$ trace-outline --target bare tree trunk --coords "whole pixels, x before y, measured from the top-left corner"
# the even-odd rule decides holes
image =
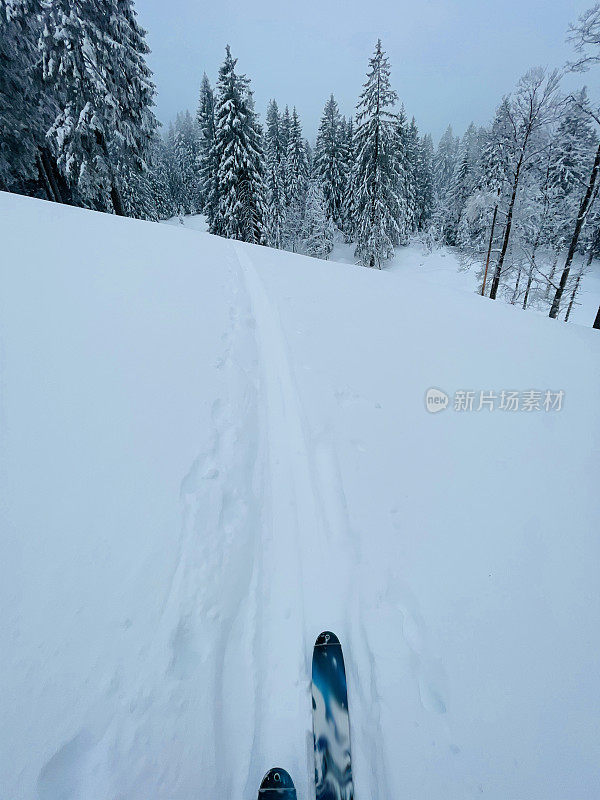
[[[597,252],[598,247],[600,244],[600,224],[596,229],[591,239],[588,253],[588,257],[586,262],[586,266],[588,269],[591,265],[594,257],[594,253]]]
[[[528,274],[528,279],[522,307],[524,311],[527,307],[529,295],[532,283],[535,270],[535,258],[538,246],[539,246],[540,233],[539,231],[534,243],[533,250],[531,257],[530,266]]]
[[[57,175],[55,167],[55,162],[47,148],[42,147],[40,151],[41,159],[44,166],[54,194],[57,202],[64,203],[64,199],[61,192],[57,178]]]
[[[523,310],[527,309],[528,300],[532,282],[533,276],[533,264],[529,271],[527,284],[523,302]]]
[[[588,186],[580,205],[579,211],[570,245],[558,288],[557,288],[549,314],[550,318],[556,319],[558,315],[561,301],[567,282],[572,263],[579,239],[580,234],[584,224],[591,205],[598,173],[600,166],[600,144],[597,150],[596,155],[590,176]]]
[[[111,199],[112,204],[116,215],[123,216],[127,216],[125,212],[120,193],[118,189],[114,183],[112,184],[110,193]]]
[[[520,261],[519,263],[517,278],[513,293],[511,300],[511,304],[516,304],[521,277],[522,273],[522,265]]]
[[[127,216],[125,212],[120,192],[114,177],[114,173],[112,167],[111,160],[106,141],[101,131],[96,131],[95,133],[97,141],[103,151],[110,174],[111,180],[110,195],[112,204],[116,215],[123,216]]]
[[[498,289],[502,270],[509,242],[512,223],[513,214],[523,157],[522,153],[516,168],[511,197],[508,209],[504,236],[499,258],[494,274],[490,296],[491,299],[496,299]]]
[[[498,198],[495,204],[491,227],[490,236],[487,254],[483,279],[481,291],[481,295],[484,296],[488,270],[492,246],[494,232],[498,210],[498,206],[500,193],[500,188],[498,188]]]
[[[547,281],[545,292],[545,299],[548,299],[549,292],[553,282],[556,271],[557,263],[559,254],[557,249],[557,251],[555,251],[555,255],[550,274]]]
[[[48,200],[55,202],[57,202],[57,200],[53,190],[44,164],[40,155],[39,150],[36,155],[36,158],[40,179],[44,185]]]
[[[567,322],[571,313],[580,284],[582,278],[586,270],[589,269],[592,263],[595,250],[600,240],[600,225],[594,232],[591,238],[588,249],[587,257],[581,267],[577,275],[575,283],[565,317],[565,322]]]
[[[582,265],[577,275],[573,289],[571,295],[570,300],[565,317],[565,322],[568,322],[575,300],[577,293],[579,289],[580,282],[584,271],[584,266]]]

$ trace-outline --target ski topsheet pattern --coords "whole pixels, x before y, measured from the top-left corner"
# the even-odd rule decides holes
[[[258,800],[296,800],[296,791],[292,780],[287,771],[278,767],[270,769],[263,779],[258,794]]]
[[[327,631],[320,634],[314,646],[312,665],[312,696],[316,800],[354,800],[351,761],[350,736],[346,677],[342,650],[339,640],[333,633]]]

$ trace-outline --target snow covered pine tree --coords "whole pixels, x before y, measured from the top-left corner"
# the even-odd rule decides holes
[[[210,229],[211,233],[248,242],[266,244],[265,222],[266,210],[264,176],[264,159],[262,147],[262,132],[257,119],[248,77],[235,73],[237,59],[233,58],[228,44],[225,60],[219,71],[215,109],[215,146],[218,204]]]
[[[319,179],[327,206],[327,216],[336,225],[341,228],[343,221],[343,207],[347,181],[346,129],[333,94],[326,103],[321,120],[316,142],[314,161],[314,175]]]
[[[394,244],[398,237],[400,202],[397,194],[396,163],[393,145],[395,116],[391,110],[397,99],[396,93],[391,89],[389,62],[378,39],[374,55],[370,60],[366,83],[360,96],[356,116],[356,159],[353,178],[353,184],[356,195],[356,235],[357,241],[355,254],[360,264],[381,269],[382,262],[392,256]]]
[[[47,135],[62,172],[78,193],[84,205],[126,215],[119,178],[127,169],[141,174],[146,168],[146,159],[154,138],[157,122],[151,109],[155,90],[145,58],[148,51],[144,31],[138,24],[131,0],[56,0],[45,6],[40,46],[45,80],[57,86],[55,116]]]

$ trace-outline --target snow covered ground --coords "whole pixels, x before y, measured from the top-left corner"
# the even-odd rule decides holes
[[[440,247],[429,251],[417,240],[406,246],[397,248],[395,255],[386,265],[385,270],[393,274],[408,272],[411,277],[421,278],[428,283],[477,294],[481,286],[474,265],[467,269],[461,268],[457,252],[450,248]],[[594,260],[581,281],[581,286],[571,313],[569,322],[591,327],[600,305],[600,260]],[[208,227],[205,217],[200,214],[168,219],[165,224],[180,226],[194,230],[206,232]],[[332,262],[355,264],[354,245],[347,244],[338,239],[330,258]],[[578,255],[573,268],[574,274],[580,263]],[[535,309],[530,307],[526,313],[536,313]],[[547,308],[539,314],[547,317]]]
[[[397,248],[394,258],[390,260],[386,270],[392,273],[408,273],[413,277],[418,277],[432,284],[473,293],[477,293],[481,286],[474,267],[462,269],[455,251],[449,248],[441,247],[428,252],[420,242],[416,241],[405,247]],[[594,260],[581,282],[581,286],[570,316],[569,322],[591,327],[600,304],[600,260]],[[354,264],[354,246],[338,242],[330,259],[335,261]],[[188,217],[186,225],[198,225],[198,217]],[[526,313],[536,312],[530,306]],[[542,312],[547,317],[549,306]],[[579,257],[574,264],[579,267]],[[564,304],[566,309],[568,299]]]
[[[588,326],[565,325],[431,281],[407,260],[380,272],[222,240],[182,226],[155,225],[0,193],[2,249],[0,308],[0,719],[0,797],[12,800],[178,800],[254,798],[263,772],[276,763],[291,771],[301,800],[313,797],[309,677],[312,643],[322,629],[333,629],[343,642],[347,663],[356,795],[360,800],[442,800],[486,797],[495,800],[580,800],[596,796],[600,782],[600,597],[599,568],[600,336]],[[564,391],[561,410],[508,411],[478,407],[481,391]],[[448,408],[428,414],[423,397],[432,386],[449,394]],[[474,391],[473,411],[454,411],[455,392]]]

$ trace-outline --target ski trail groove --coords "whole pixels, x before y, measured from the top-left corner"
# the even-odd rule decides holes
[[[305,796],[304,776],[307,772],[305,742],[312,725],[309,678],[313,631],[307,632],[305,588],[307,580],[307,538],[314,553],[315,543],[324,532],[315,495],[308,444],[297,390],[286,350],[285,339],[277,311],[269,299],[245,246],[235,244],[235,249],[256,322],[256,335],[259,354],[262,404],[261,429],[265,449],[264,480],[267,496],[266,515],[263,521],[261,602],[264,610],[258,629],[257,652],[262,654],[260,661],[263,671],[261,695],[267,700],[257,732],[254,760],[265,759],[256,769],[256,777],[273,763],[283,763],[297,778],[299,800]]]
[[[384,794],[388,783],[384,757],[379,744],[379,705],[373,656],[368,638],[368,627],[362,624],[360,611],[361,553],[358,537],[351,527],[332,426],[318,420],[320,434],[312,437],[306,422],[282,323],[275,302],[270,300],[262,280],[252,262],[248,245],[234,244],[256,322],[256,333],[261,372],[262,421],[261,430],[266,445],[265,486],[270,502],[270,518],[264,520],[261,566],[264,617],[259,626],[258,653],[267,653],[270,641],[288,649],[275,667],[269,658],[261,660],[264,678],[261,696],[270,700],[257,731],[253,761],[265,755],[264,767],[281,760],[298,776],[298,800],[313,788],[312,718],[310,696],[310,674],[313,643],[320,631],[329,628],[340,631],[356,685],[355,699],[360,699],[350,717],[365,717],[374,760],[364,765],[365,784],[379,786]],[[273,705],[276,698],[291,698],[291,709],[280,715]],[[301,687],[294,687],[293,679],[296,674],[303,675]],[[362,673],[369,689],[362,691],[360,680]]]

